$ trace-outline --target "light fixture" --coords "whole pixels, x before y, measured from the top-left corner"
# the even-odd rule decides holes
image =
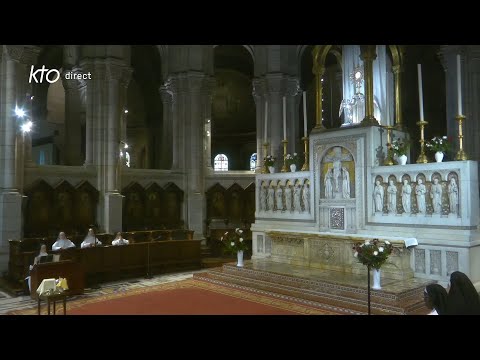
[[[128,109],[125,109],[124,112],[126,115],[128,113]]]
[[[15,109],[15,113],[17,117],[23,118],[25,115],[25,111],[21,108],[16,107]]]
[[[127,149],[128,148],[128,144],[124,143],[124,149]]]
[[[34,98],[33,94],[30,98],[30,100],[33,100]]]
[[[29,121],[25,123],[21,126],[21,128],[24,133],[29,132],[32,130],[33,123],[30,121]]]

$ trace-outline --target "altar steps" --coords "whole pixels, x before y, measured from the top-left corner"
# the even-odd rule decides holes
[[[245,267],[236,267],[234,263],[225,264],[220,268],[211,269],[207,272],[193,274],[196,279],[244,289],[260,293],[264,292],[278,298],[295,299],[299,302],[347,314],[368,314],[368,308],[366,278],[361,275],[347,275],[333,271],[314,270],[282,264],[287,271],[282,272],[277,263],[273,266],[267,262],[257,261],[245,261]],[[416,279],[409,281],[399,281],[387,279],[381,279],[386,284],[382,290],[371,290],[371,314],[397,315],[412,314],[427,314],[428,310],[424,307],[423,294],[424,288],[430,281],[424,281]],[[292,268],[296,274],[292,276]]]

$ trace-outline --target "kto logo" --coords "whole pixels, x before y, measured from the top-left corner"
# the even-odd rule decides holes
[[[45,68],[45,65],[35,71],[34,70],[34,65],[32,65],[30,70],[29,83],[32,83],[32,79],[36,83],[42,83],[44,79],[45,74],[45,80],[51,84],[57,81],[61,76],[59,71],[55,69],[49,69]],[[68,71],[64,73],[65,80],[91,80],[92,76],[91,72],[86,73]]]
[[[60,77],[60,73],[58,70],[54,69],[46,69],[44,64],[41,68],[34,71],[34,65],[32,65],[31,68],[29,79],[29,83],[32,83],[32,79],[33,79],[35,83],[42,83],[43,81],[44,75],[45,73],[45,78],[47,82],[52,83],[56,82]],[[38,80],[37,77],[38,73],[40,73],[40,77]]]

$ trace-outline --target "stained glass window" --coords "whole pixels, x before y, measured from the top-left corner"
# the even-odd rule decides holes
[[[214,161],[214,171],[228,171],[228,159],[226,155],[224,154],[219,154],[215,156]]]
[[[250,169],[251,171],[255,171],[256,166],[257,162],[257,153],[253,153],[250,158]]]

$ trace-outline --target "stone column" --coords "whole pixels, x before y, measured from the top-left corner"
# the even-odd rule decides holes
[[[395,93],[395,125],[398,130],[403,130],[404,124],[403,125],[402,108],[402,103],[401,88],[402,90],[401,78],[403,71],[400,65],[396,65],[392,67],[394,75]]]
[[[0,272],[8,270],[9,239],[20,239],[22,231],[22,215],[21,210],[22,196],[16,186],[16,159],[15,154],[17,130],[15,112],[16,99],[17,67],[18,63],[22,56],[24,50],[22,46],[17,46],[3,45],[1,50],[0,69],[0,179]]]
[[[205,165],[204,144],[206,135],[204,130],[206,101],[210,102],[211,88],[209,84],[214,80],[203,73],[191,71],[170,76],[169,86],[171,90],[173,107],[173,144],[174,144],[172,169],[183,171],[185,188],[184,207],[183,218],[189,229],[194,230],[194,238],[203,240],[205,211],[205,188],[204,179],[206,166]]]
[[[185,132],[186,140],[184,151],[186,155],[185,169],[187,180],[186,194],[187,216],[186,220],[190,230],[194,230],[195,239],[203,239],[205,211],[204,176],[204,153],[203,149],[204,135],[203,100],[205,99],[203,86],[204,86],[205,77],[204,73],[190,72],[185,79],[188,91],[186,98],[186,105]]]
[[[276,159],[275,167],[277,172],[279,172],[283,165],[283,146],[282,142],[283,138],[283,97],[286,92],[286,77],[282,74],[268,74],[265,76],[266,86],[266,95],[268,103],[268,138],[270,145],[270,152]]]
[[[122,115],[124,95],[124,89],[128,84],[131,74],[131,70],[122,64],[111,62],[106,63],[106,77],[105,81],[107,106],[105,110],[105,118],[103,135],[103,140],[105,155],[105,163],[100,163],[99,166],[104,168],[106,183],[103,188],[104,196],[104,227],[106,232],[113,233],[122,229],[122,203],[123,197],[120,192],[118,180],[121,176],[119,172],[121,168],[120,163],[120,133],[121,129],[120,125]]]
[[[361,45],[361,58],[364,64],[365,84],[365,118],[361,121],[362,126],[378,125],[378,121],[375,119],[374,114],[373,89],[373,61],[377,58],[376,49],[376,45]]]
[[[81,153],[81,112],[82,108],[81,99],[81,90],[86,84],[86,82],[91,80],[83,80],[65,79],[65,72],[62,76],[62,80],[65,91],[65,140],[64,144],[65,148],[65,164],[77,166],[82,164],[83,161]],[[73,73],[82,73],[79,69],[70,71]]]
[[[85,72],[89,72],[93,74],[92,79],[87,84],[85,89],[86,95],[86,117],[85,121],[86,123],[85,154],[85,159],[84,166],[88,167],[94,164],[93,156],[94,140],[94,129],[95,107],[95,97],[96,95],[95,86],[102,74],[95,69],[94,64],[91,60],[81,61],[81,67]]]
[[[257,78],[252,80],[252,93],[256,106],[256,127],[257,149],[257,162],[256,166],[255,173],[261,173],[264,165],[263,160],[266,156],[265,149],[263,145],[265,141],[265,133],[264,135],[265,127],[265,92],[265,80],[263,79]],[[269,150],[267,148],[267,153]]]
[[[299,79],[290,76],[287,81],[286,97],[287,107],[287,138],[288,142],[287,153],[292,153],[297,152],[298,156],[302,159],[303,147],[301,139],[304,133],[300,133],[300,121],[303,122],[303,118],[299,120],[299,109],[302,93],[299,84]]]
[[[185,110],[184,106],[186,87],[184,83],[180,78],[179,75],[172,75],[168,81],[168,88],[172,98],[172,165],[171,170],[177,170],[184,169],[185,165],[185,159],[183,151],[185,138],[184,114]]]
[[[211,131],[212,123],[211,121],[212,117],[212,105],[214,96],[214,92],[216,85],[216,80],[212,77],[205,79],[203,89],[203,95],[204,97],[202,101],[203,103],[204,114],[203,119],[203,133],[204,143],[203,147],[205,170],[206,168],[206,174],[213,173],[212,160],[211,149],[212,129]]]
[[[173,103],[172,98],[172,94],[169,81],[160,87],[160,92],[162,100],[163,108],[163,134],[161,153],[161,169],[172,169],[173,143],[173,119],[172,115],[173,115],[172,107]]]

